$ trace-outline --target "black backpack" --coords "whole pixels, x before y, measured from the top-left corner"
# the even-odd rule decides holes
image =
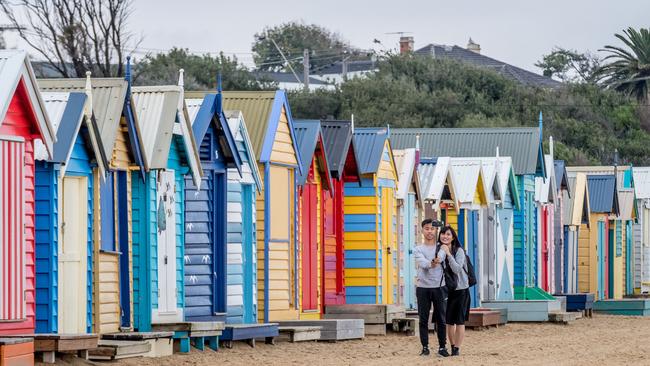
[[[469,287],[475,286],[477,283],[474,267],[470,260],[470,258],[465,253],[466,259],[466,265],[467,269],[465,269],[465,271],[468,277],[468,281]]]

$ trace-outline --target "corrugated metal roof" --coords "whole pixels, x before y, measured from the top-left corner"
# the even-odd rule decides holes
[[[137,122],[142,138],[142,146],[145,163],[148,169],[166,169],[173,134],[174,124],[177,118],[178,106],[182,91],[180,86],[158,86],[132,87],[132,96],[134,104],[134,113],[138,116]]]
[[[256,157],[257,156],[250,140],[242,111],[236,111],[224,111],[229,124],[230,128],[234,135],[235,140],[243,142],[245,148],[248,154],[250,170],[257,187],[258,193],[263,189],[261,175],[257,162]]]
[[[633,171],[634,187],[637,200],[638,199],[650,199],[650,167],[634,167]]]
[[[386,128],[357,128],[354,132],[355,153],[360,172],[359,174],[376,173],[379,167],[380,161],[381,161],[385,143],[388,136]]]
[[[556,183],[556,187],[559,191],[563,189],[568,190],[569,188],[567,179],[566,164],[564,160],[554,160],[554,172]],[[569,191],[568,194],[571,195],[571,191]]]
[[[464,204],[473,205],[479,182],[479,177],[481,170],[481,162],[478,160],[474,160],[451,158],[449,170],[452,181],[452,189],[455,199],[459,206]]]
[[[620,213],[619,217],[623,220],[632,220],[636,217],[635,206],[635,199],[634,190],[630,188],[624,188],[619,190],[618,195],[619,205],[620,209]]]
[[[40,160],[47,160],[54,163],[63,164],[61,168],[61,175],[65,175],[65,165],[68,161],[70,157],[84,117],[85,105],[87,101],[86,95],[82,93],[52,92],[54,93],[42,93],[42,97],[45,103],[48,114],[57,135],[57,140],[54,144],[52,158],[49,158],[46,148],[40,139],[36,139],[34,145],[35,159]]]
[[[416,142],[416,136],[420,136],[420,149],[423,157],[435,157],[442,156],[459,157],[494,156],[498,146],[501,156],[512,156],[515,174],[534,174],[542,167],[540,131],[535,127],[521,127],[517,128],[435,128],[391,129],[391,142],[394,148],[403,148],[414,147]]]
[[[589,193],[589,201],[591,212],[602,213],[607,213],[618,214],[619,210],[618,200],[618,196],[616,193],[616,180],[614,175],[587,175],[587,181]]]
[[[36,120],[37,125],[44,143],[48,152],[52,153],[53,149],[53,145],[56,140],[56,133],[48,116],[45,105],[41,97],[34,73],[26,51],[12,50],[0,50],[0,125],[2,125],[9,107],[20,81],[23,80]]]
[[[294,131],[296,140],[296,144],[302,158],[302,166],[301,173],[297,174],[298,184],[301,185],[305,184],[309,175],[310,166],[313,160],[316,149],[320,136],[320,124],[318,120],[294,120]]]
[[[115,143],[126,96],[128,83],[122,78],[91,78],[92,90],[92,102],[93,112],[103,147],[105,156],[110,159]],[[64,91],[85,92],[86,79],[80,78],[75,79],[38,79],[39,88],[43,91]]]
[[[617,180],[617,188],[634,188],[634,180],[629,178],[629,176],[633,175],[633,168],[629,166],[572,166],[570,167],[566,167],[567,172],[582,172],[589,175],[612,175],[616,170]]]
[[[421,159],[419,168],[420,186],[422,187],[424,199],[430,200],[441,201],[445,185],[447,183],[449,176],[450,157],[439,157],[436,159]]]
[[[352,130],[351,121],[341,121],[325,120],[321,122],[321,126],[325,148],[332,176],[337,179],[342,177],[347,156],[352,140]]]

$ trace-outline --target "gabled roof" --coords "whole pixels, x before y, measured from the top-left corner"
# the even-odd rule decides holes
[[[524,85],[541,87],[546,88],[557,88],[562,86],[562,83],[545,76],[537,74],[478,53],[456,45],[452,46],[444,45],[430,44],[415,51],[415,55],[428,56],[435,58],[451,59],[481,68],[491,70],[501,75]]]
[[[513,160],[513,165],[516,175],[543,173],[544,169],[543,155],[541,148],[540,131],[538,127],[515,127],[511,128],[434,128],[391,129],[391,142],[394,148],[405,148],[415,146],[417,136],[420,136],[420,145],[422,157],[437,157],[442,156],[459,157],[494,156],[497,146],[502,156],[511,156]]]
[[[45,105],[41,97],[33,70],[26,52],[14,50],[0,50],[0,125],[2,124],[14,95],[21,85],[24,85],[27,96],[32,108],[34,118],[44,144],[48,152],[51,153],[53,149],[53,145],[56,140],[56,133],[47,114]]]
[[[542,203],[552,203],[557,202],[557,198],[558,190],[556,186],[556,179],[554,173],[555,171],[553,158],[549,154],[545,154],[545,166],[547,174],[548,174],[546,178],[536,177],[535,180],[535,200]]]
[[[388,139],[388,133],[386,128],[357,128],[354,132],[354,138],[355,152],[360,174],[375,173],[377,172],[381,161],[385,145]]]
[[[88,101],[86,95],[82,93],[53,92],[51,93],[42,93],[42,97],[46,106],[47,112],[56,134],[57,140],[53,147],[52,158],[49,158],[47,151],[40,138],[35,141],[34,148],[35,160],[45,160],[53,163],[62,164],[61,169],[61,176],[65,175],[65,166],[69,160],[71,155],[84,118],[85,105]]]
[[[122,114],[126,115],[126,122],[129,127],[129,140],[135,161],[139,165],[143,179],[146,166],[143,158],[142,147],[142,138],[136,122],[137,117],[133,111],[128,81],[122,78],[92,78],[90,82],[92,89],[91,101],[93,114],[103,150],[103,154],[107,162],[111,159],[120,125]],[[85,92],[87,79],[77,78],[75,79],[39,79],[38,83],[41,91],[54,91]]]
[[[329,165],[332,177],[338,179],[343,176],[344,168],[349,149],[352,148],[352,126],[351,121],[321,120],[321,128]]]
[[[567,190],[570,198],[571,192],[569,188],[567,177],[566,164],[564,160],[554,160],[554,172],[556,183],[556,188],[559,190]]]
[[[503,201],[507,194],[508,189],[510,191],[510,195],[514,205],[517,209],[519,206],[519,191],[516,184],[514,172],[512,168],[512,161],[511,157],[505,156],[501,156],[497,157],[486,157],[474,158],[481,161],[482,165],[482,170],[484,178],[484,187],[486,194],[491,188],[490,180],[494,180],[494,184],[498,190],[498,200]],[[495,199],[488,194],[488,202]],[[491,173],[493,169],[495,173]],[[492,174],[495,177],[491,178]]]
[[[223,92],[223,108],[230,110],[240,110],[244,116],[253,146],[258,155],[257,158],[259,162],[264,163],[270,161],[270,158],[277,128],[284,107],[291,136],[295,147],[295,137],[293,133],[293,121],[287,97],[286,92],[282,90],[276,91],[233,91]],[[301,158],[298,150],[296,147],[296,158],[299,170],[301,169]],[[193,95],[196,93],[188,93],[188,95]],[[215,93],[212,91],[206,93]]]
[[[446,185],[451,183],[451,178],[449,175],[450,157],[439,157],[437,158],[420,160],[419,171],[420,183],[423,193],[423,199],[438,202],[443,199],[444,190]],[[449,191],[451,195],[453,192]],[[453,196],[449,198],[453,199]]]
[[[638,199],[650,199],[650,167],[634,167],[633,171],[634,187],[637,200]]]
[[[156,86],[132,87],[132,94],[134,106],[134,113],[138,116],[137,123],[142,136],[142,147],[145,164],[148,170],[155,169],[166,169],[173,135],[174,124],[177,118],[177,110],[181,94],[181,90],[179,86],[170,85],[172,86]]]
[[[241,161],[234,137],[220,104],[220,95],[213,93],[204,93],[205,95],[199,104],[197,99],[191,99],[187,101],[189,118],[191,118],[192,132],[197,145],[200,145],[208,130],[210,123],[214,123],[216,133],[225,157],[226,164],[230,167],[235,167],[241,175]]]
[[[590,200],[586,174],[581,172],[568,172],[567,177],[568,178],[569,190],[574,193],[569,197],[567,190],[563,193],[565,198],[564,225],[580,226],[582,222],[589,223],[589,217],[591,210],[589,204]]]
[[[478,189],[482,190],[483,184],[481,170],[481,164],[480,160],[474,160],[458,158],[451,158],[449,171],[452,181],[452,194],[455,198],[457,209],[466,207],[471,208],[476,206],[475,199]]]
[[[248,168],[246,166],[242,166],[242,172],[246,174],[246,169],[249,169],[252,176],[258,192],[260,192],[263,188],[261,174],[256,159],[256,154],[251,142],[242,112],[237,110],[238,111],[224,111],[229,123],[230,128],[234,135],[235,140],[241,142],[248,157],[249,164],[247,164]]]
[[[613,175],[587,175],[587,181],[589,193],[589,203],[591,212],[619,215],[619,208],[618,195],[616,189],[616,177]]]
[[[413,186],[416,197],[416,201],[420,206],[422,203],[422,197],[419,174],[416,165],[416,149],[410,148],[411,149],[397,150],[393,150],[393,154],[398,175],[398,183],[396,195],[398,199],[404,200],[408,195],[411,186]]]
[[[294,133],[301,158],[302,166],[301,172],[297,175],[298,185],[304,185],[307,181],[312,161],[316,158],[321,169],[320,173],[323,177],[322,182],[326,189],[331,189],[331,177],[322,136],[320,122],[317,120],[295,120],[293,124],[294,128]],[[320,151],[321,157],[315,154]]]
[[[613,175],[616,171],[617,181],[617,188],[634,188],[633,168],[629,165],[622,165],[620,166],[576,166],[566,167],[568,172],[582,172],[588,175]]]
[[[181,93],[177,105],[176,121],[173,130],[175,135],[181,136],[185,150],[187,162],[190,169],[195,187],[200,187],[201,180],[203,175],[203,171],[200,159],[199,150],[199,145],[194,138],[191,121],[184,96],[184,71],[182,68],[179,72],[179,80],[178,85]]]

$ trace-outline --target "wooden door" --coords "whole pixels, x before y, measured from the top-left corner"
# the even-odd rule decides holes
[[[477,285],[470,288],[471,307],[479,307],[480,303],[479,286],[484,279],[481,278],[481,268],[478,248],[479,244],[478,238],[480,227],[478,218],[479,214],[475,211],[466,210],[467,239],[468,241],[466,245],[468,255],[474,267],[475,273],[478,274]]]
[[[413,309],[417,308],[417,301],[415,296],[416,280],[415,281],[416,274],[415,261],[413,251],[416,245],[416,229],[417,223],[415,198],[415,194],[408,194],[404,204],[403,214],[404,218],[403,224],[401,229],[404,240],[403,245],[406,247],[403,249],[404,257],[403,263],[404,279],[404,300],[403,304],[409,309]]]
[[[64,177],[62,185],[62,220],[60,228],[61,238],[58,250],[59,274],[58,296],[59,300],[59,314],[58,329],[60,333],[85,333],[87,328],[86,308],[87,298],[87,255],[88,205],[87,201],[88,181],[86,177]]]
[[[302,310],[317,310],[318,303],[317,298],[318,294],[317,257],[318,244],[317,231],[317,204],[318,186],[314,184],[308,183],[302,189],[302,193],[301,197],[302,203],[302,226],[301,230],[302,256]]]
[[[130,245],[129,240],[129,216],[130,198],[128,195],[128,172],[124,171],[117,171],[117,188],[116,186],[117,196],[118,223],[119,263],[119,293],[121,314],[120,327],[127,328],[131,326],[131,294],[129,249]]]
[[[156,217],[157,225],[157,238],[158,242],[157,249],[158,309],[154,309],[153,322],[174,322],[181,321],[177,306],[176,267],[176,209],[175,194],[176,192],[175,173],[172,169],[159,172],[158,176],[156,193],[156,201],[157,213]]]
[[[549,242],[548,233],[548,206],[543,206],[540,211],[542,216],[539,218],[541,221],[541,260],[541,286],[543,290],[548,291],[549,289],[548,277],[549,273],[549,255],[548,240]]]
[[[395,212],[394,205],[394,191],[390,188],[379,188],[382,190],[381,195],[381,215],[382,223],[381,232],[382,258],[381,262],[382,290],[382,304],[394,304],[394,290],[395,282],[393,278],[395,274],[394,259],[395,244],[393,240],[393,216]]]
[[[242,186],[242,234],[243,278],[243,323],[256,323],[256,317],[255,306],[256,302],[255,280],[254,245],[255,221],[253,210],[253,206],[255,198],[253,185],[246,184]]]
[[[607,241],[606,223],[602,221],[598,221],[598,227],[597,254],[598,256],[597,261],[598,265],[597,278],[598,278],[597,282],[598,286],[597,293],[598,299],[605,299],[606,293],[606,260],[605,255],[606,251]]]
[[[491,205],[489,208],[483,208],[483,228],[487,234],[485,244],[482,263],[483,271],[482,292],[482,298],[486,300],[496,300],[497,284],[499,281],[497,277],[497,260],[501,261],[505,258],[497,258],[498,228],[498,221],[495,207]],[[502,268],[501,264],[498,268]]]
[[[5,140],[0,137],[0,268],[0,320],[14,321],[26,319],[25,288],[25,259],[24,210],[25,203],[24,196],[24,161],[25,157],[24,142],[16,140]]]

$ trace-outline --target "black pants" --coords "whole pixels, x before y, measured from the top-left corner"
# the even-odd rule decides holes
[[[445,320],[446,316],[447,291],[446,287],[436,288],[423,288],[417,287],[416,294],[418,307],[419,323],[419,330],[420,340],[423,347],[428,347],[429,336],[428,333],[428,322],[432,303],[433,305],[433,319],[436,325],[436,329],[439,345],[442,348],[446,346],[446,324]]]

